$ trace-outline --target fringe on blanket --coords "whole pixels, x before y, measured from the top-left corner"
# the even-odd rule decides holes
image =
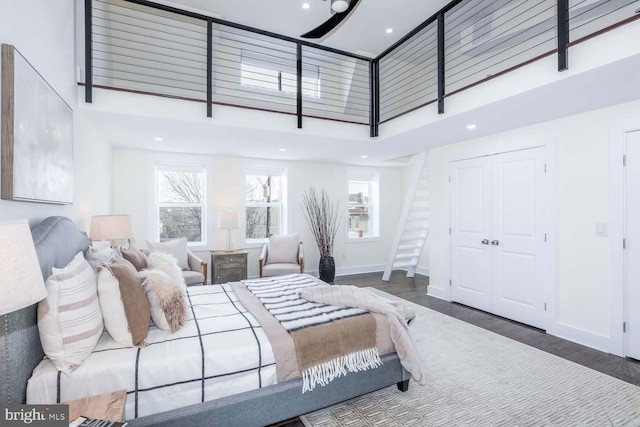
[[[302,372],[303,384],[302,393],[313,390],[317,385],[324,386],[336,378],[347,374],[347,371],[352,372],[364,371],[375,368],[382,365],[377,348],[371,348],[354,352],[311,367]]]

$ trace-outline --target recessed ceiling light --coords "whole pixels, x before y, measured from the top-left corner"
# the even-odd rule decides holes
[[[390,27],[386,29],[386,33],[389,34],[391,34],[393,32],[393,28]]]
[[[476,124],[469,124],[468,126],[467,124],[467,129],[474,129],[476,128]]]
[[[310,8],[310,4],[306,2],[304,4],[303,2],[302,8],[304,9],[308,9]]]
[[[361,157],[362,159],[366,159],[369,157],[366,155],[362,155]]]
[[[285,148],[280,148],[279,151],[281,152],[285,152],[288,150]]]
[[[163,140],[163,138],[159,137],[155,137],[154,140],[158,142],[162,142]]]

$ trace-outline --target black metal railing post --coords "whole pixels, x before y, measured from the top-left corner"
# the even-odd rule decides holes
[[[296,53],[297,57],[296,60],[297,82],[296,100],[297,114],[297,128],[301,129],[302,127],[302,71],[302,43],[298,42],[296,48]]]
[[[213,35],[212,37],[213,29],[213,22],[210,18],[207,21],[207,74],[206,82],[207,90],[207,117],[212,117],[213,91],[212,77],[213,71],[212,59],[213,55]]]
[[[563,71],[568,69],[568,46],[570,41],[569,14],[569,0],[557,0],[557,15],[558,59],[558,71]]]
[[[438,114],[443,114],[445,110],[444,109],[445,83],[445,17],[443,12],[439,12],[437,19],[437,51],[438,81],[437,93],[438,107]]]
[[[84,19],[85,27],[85,103],[92,103],[92,90],[93,86],[92,77],[92,68],[93,64],[92,59],[92,43],[93,39],[92,34],[92,0],[85,0],[85,21]]]
[[[379,136],[380,110],[380,74],[379,61],[375,59],[374,64],[374,100],[374,129],[375,137]]]

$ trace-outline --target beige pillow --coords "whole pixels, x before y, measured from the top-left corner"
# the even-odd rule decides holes
[[[122,249],[122,257],[131,263],[136,269],[138,271],[145,269],[148,265],[147,257],[142,251],[137,248],[133,246],[130,246],[126,249]]]
[[[269,238],[267,264],[281,263],[298,263],[298,255],[299,235],[295,233],[288,235],[277,235]]]
[[[187,238],[179,238],[173,240],[157,243],[147,241],[147,246],[150,254],[154,252],[163,252],[171,254],[177,259],[179,267],[183,270],[189,270],[187,250]]]
[[[105,327],[116,343],[127,346],[145,346],[145,340],[150,324],[150,307],[140,279],[134,266],[124,258],[118,258],[111,264],[102,267],[98,274],[98,294]]]
[[[151,318],[156,326],[161,329],[169,331],[172,333],[182,327],[187,319],[187,305],[184,291],[178,286],[170,276],[161,270],[153,269],[144,271],[145,279],[144,277],[143,286],[150,304],[151,314]]]
[[[92,352],[103,332],[103,320],[97,294],[96,273],[84,258],[80,251],[65,268],[52,268],[52,273],[46,282],[47,297],[38,304],[38,327],[41,341],[44,352],[58,370],[67,373],[77,368]]]

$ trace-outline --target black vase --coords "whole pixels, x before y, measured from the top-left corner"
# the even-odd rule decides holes
[[[333,257],[326,258],[320,258],[319,265],[319,276],[322,281],[329,283],[333,283],[335,276],[335,263]]]

